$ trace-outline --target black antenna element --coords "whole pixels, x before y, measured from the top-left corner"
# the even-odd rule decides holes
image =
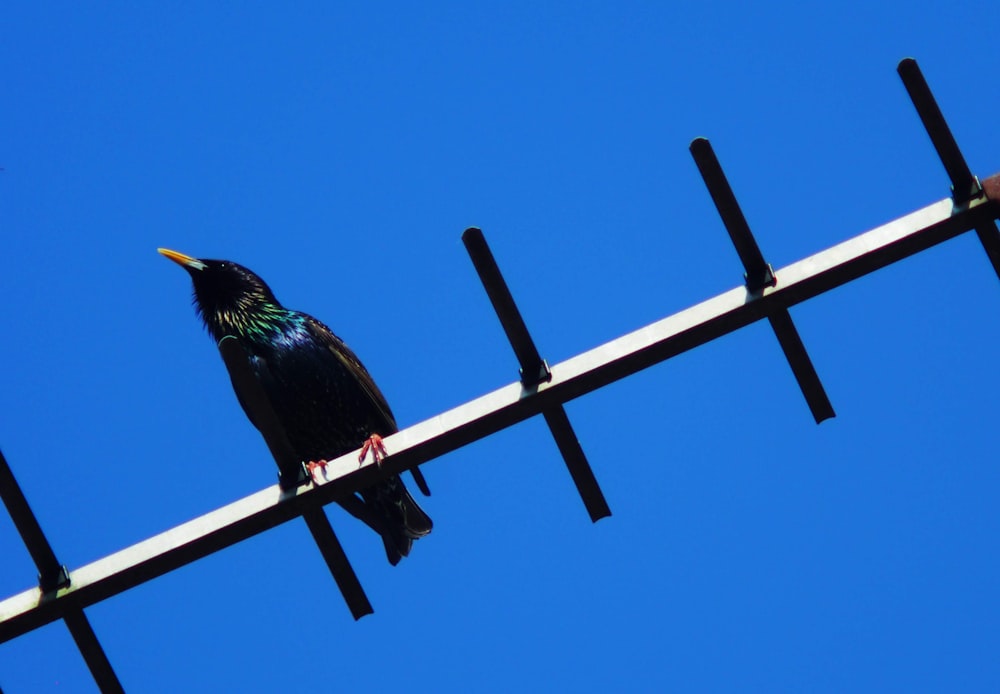
[[[744,276],[747,289],[752,295],[758,295],[777,284],[777,279],[770,265],[765,260],[754,237],[709,141],[704,138],[697,138],[689,145],[692,155],[746,271]],[[835,416],[835,412],[787,309],[779,308],[766,315],[817,424]]]
[[[912,58],[905,58],[897,65],[897,71],[907,91],[952,183],[953,198],[957,206],[963,205],[983,194],[983,188],[977,177],[973,175],[916,61]],[[994,221],[987,221],[976,227],[977,235],[996,273],[1000,278],[1000,234]]]
[[[58,562],[52,549],[1,451],[0,453],[0,496],[14,523],[39,572],[39,587],[41,599],[71,585],[71,578],[66,568]],[[111,694],[124,691],[98,639],[81,607],[67,607],[62,616],[95,681],[102,692]]]
[[[519,362],[521,382],[526,390],[535,390],[541,384],[551,381],[552,373],[547,364],[540,356],[481,230],[472,226],[463,233],[462,239]],[[611,511],[563,407],[558,404],[545,409],[543,415],[592,521],[596,522],[611,515]]]

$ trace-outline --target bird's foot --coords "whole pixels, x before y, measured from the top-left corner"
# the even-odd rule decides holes
[[[359,463],[363,463],[370,449],[377,467],[381,467],[381,462],[388,454],[383,443],[382,437],[377,434],[372,434],[364,443],[359,456]]]
[[[327,465],[327,460],[320,460],[318,461],[310,461],[306,463],[306,467],[314,483],[317,483],[315,471],[318,468],[322,470],[324,475],[324,477]]]

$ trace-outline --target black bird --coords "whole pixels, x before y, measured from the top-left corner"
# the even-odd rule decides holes
[[[250,270],[231,261],[200,259],[162,248],[157,251],[185,268],[193,280],[195,308],[215,342],[233,335],[246,352],[255,375],[269,399],[295,453],[307,463],[310,471],[345,453],[362,447],[361,461],[370,449],[378,462],[386,453],[381,438],[399,430],[388,403],[359,359],[326,325],[304,313],[287,309],[279,303],[266,283]],[[393,475],[360,492],[364,505],[379,521],[368,523],[381,534],[389,562],[394,565],[409,554],[413,541],[430,533],[433,521],[414,501],[398,475]],[[419,486],[427,493],[422,477],[416,476]],[[249,419],[254,421],[244,402],[239,399]]]

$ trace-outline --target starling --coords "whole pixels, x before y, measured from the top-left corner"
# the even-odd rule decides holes
[[[235,337],[245,351],[254,374],[264,390],[299,460],[306,461],[310,472],[345,453],[361,448],[361,461],[370,450],[378,463],[386,454],[381,438],[399,430],[386,400],[359,359],[326,325],[304,313],[287,309],[281,305],[265,282],[250,270],[231,261],[200,259],[162,248],[158,252],[185,268],[193,280],[195,308],[216,343],[229,336]],[[388,561],[394,565],[411,550],[413,541],[430,533],[433,522],[411,497],[399,475],[392,475],[359,492],[366,511],[377,520],[368,524],[382,536]],[[425,485],[418,472],[414,477],[426,494]],[[253,421],[253,417],[241,399],[245,414]]]

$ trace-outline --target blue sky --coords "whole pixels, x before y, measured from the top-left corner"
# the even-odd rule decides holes
[[[891,1],[877,4],[659,3],[407,3],[157,6],[30,3],[0,10],[0,67],[6,104],[0,138],[0,208],[4,230],[0,444],[62,562],[75,568],[274,483],[274,463],[233,397],[222,362],[194,316],[186,274],[154,252],[158,246],[244,263],[263,276],[286,305],[312,313],[333,327],[362,357],[406,427],[517,379],[517,365],[459,239],[466,226],[482,226],[543,356],[552,364],[740,284],[742,269],[686,148],[695,136],[709,136],[767,259],[778,268],[948,195],[950,186],[894,70],[901,57],[916,56],[975,174],[1000,171],[995,43],[1000,9]],[[530,420],[427,465],[435,530],[396,568],[387,565],[378,538],[336,507],[328,513],[377,612],[354,624],[302,522],[297,520],[91,608],[87,613],[127,691],[221,691],[995,691],[1000,687],[996,425],[999,284],[975,238],[968,234],[791,310],[838,416],[816,427],[767,324],[755,325],[566,405],[614,515],[591,525],[542,420]],[[87,692],[96,689],[63,624],[57,623],[0,646],[0,684],[6,692]],[[9,519],[0,516],[0,596],[31,587],[36,572]]]

